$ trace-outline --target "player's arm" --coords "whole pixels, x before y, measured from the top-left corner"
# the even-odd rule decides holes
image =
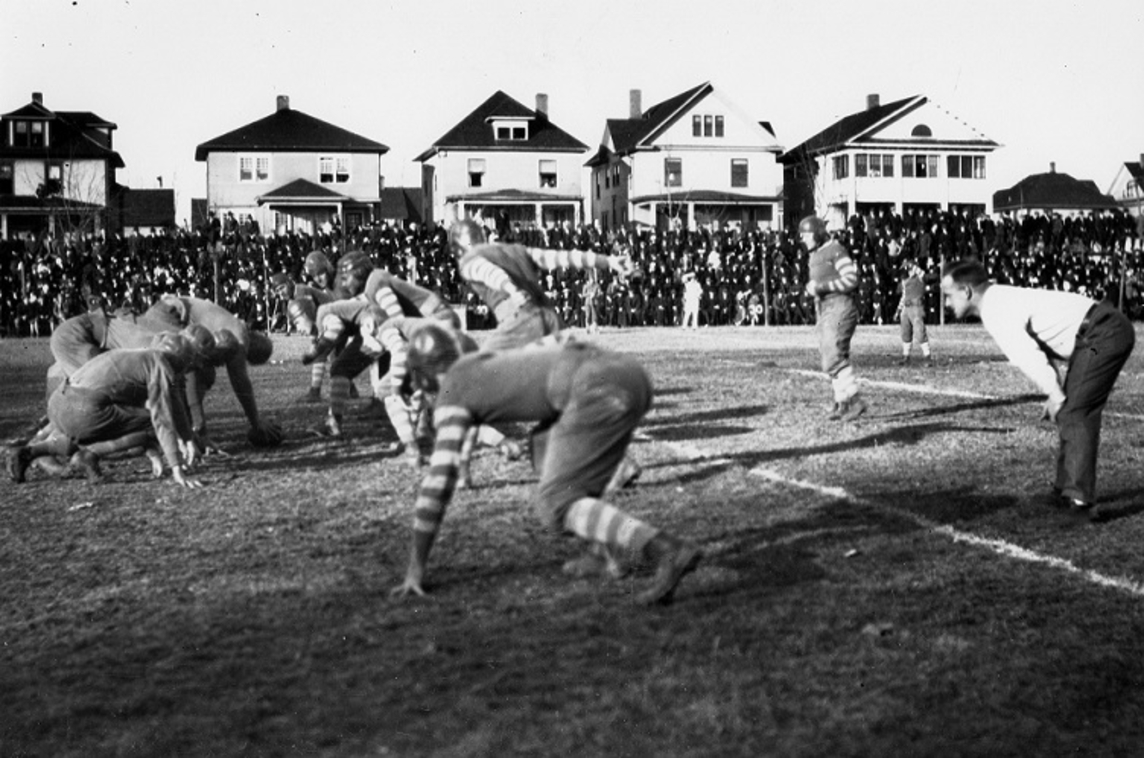
[[[508,274],[500,267],[485,258],[479,256],[475,256],[463,262],[460,273],[464,280],[485,285],[490,289],[505,292],[519,307],[528,301],[527,293],[517,287]]]
[[[180,425],[186,425],[185,415],[180,422],[179,415],[180,411],[176,406],[180,399],[177,379],[169,364],[164,359],[157,359],[150,367],[147,379],[147,396],[146,407],[150,415],[153,430],[177,484],[190,488],[202,487],[201,482],[183,477],[184,461],[181,451],[181,444],[184,440],[180,433]]]
[[[557,249],[526,248],[529,255],[538,266],[546,270],[552,270],[560,268],[609,270],[626,275],[632,271],[632,262],[630,256],[612,256],[576,249],[569,250]]]
[[[472,415],[467,409],[454,405],[442,405],[436,409],[434,419],[437,430],[434,450],[416,502],[409,563],[404,583],[393,591],[396,595],[425,594],[422,584],[428,559],[446,509],[455,489],[462,445],[469,429],[474,423]]]
[[[834,267],[837,273],[837,277],[828,281],[820,282],[814,281],[814,294],[820,297],[825,295],[837,293],[849,293],[856,289],[858,281],[858,272],[856,264],[847,254],[841,254],[834,260]]]

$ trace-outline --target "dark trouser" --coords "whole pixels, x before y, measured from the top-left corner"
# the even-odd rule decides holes
[[[568,404],[552,426],[535,430],[532,439],[534,465],[539,468],[539,511],[546,524],[558,531],[564,530],[564,517],[571,505],[582,497],[599,497],[624,457],[634,430],[650,407],[652,396],[651,383],[644,369],[631,357],[603,352],[598,357],[579,366],[572,380]]]
[[[1103,409],[1119,374],[1134,347],[1135,333],[1129,320],[1107,301],[1101,301],[1090,311],[1077,335],[1074,351],[1070,359],[1063,389],[1067,398],[1057,416],[1060,438],[1060,446],[1057,462],[1056,486],[1064,496],[1093,504],[1096,500],[1096,470]]]
[[[817,300],[817,328],[822,370],[830,376],[835,377],[845,368],[851,365],[850,356],[850,344],[858,323],[858,311],[852,296],[834,294]]]

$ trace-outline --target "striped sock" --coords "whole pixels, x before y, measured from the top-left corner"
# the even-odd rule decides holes
[[[330,376],[330,385],[329,408],[332,415],[339,417],[343,415],[349,397],[351,381],[349,377],[341,376]]]
[[[659,530],[605,502],[595,498],[585,497],[574,502],[567,511],[564,520],[565,529],[588,541],[601,544],[612,550],[626,550],[633,554],[640,554],[648,543],[657,535]]]
[[[325,377],[328,363],[324,360],[311,364],[311,375],[310,384],[311,388],[320,388]]]

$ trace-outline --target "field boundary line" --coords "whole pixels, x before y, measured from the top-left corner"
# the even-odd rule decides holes
[[[1002,539],[985,537],[938,522],[904,509],[872,501],[855,495],[842,488],[822,485],[788,477],[766,468],[757,467],[748,471],[751,476],[760,477],[774,483],[813,491],[819,494],[850,502],[911,521],[929,532],[947,537],[953,541],[983,548],[1000,556],[1055,568],[1077,576],[1090,583],[1127,592],[1139,598],[1144,598],[1144,584],[1125,577],[1110,576],[1093,570],[1081,568],[1069,560],[1035,551]]]
[[[878,380],[859,378],[859,383],[863,385],[919,394],[927,394],[976,400],[997,401],[1004,399],[1003,396],[990,395],[962,390],[948,390],[930,386]],[[1124,419],[1144,422],[1144,414],[1137,414],[1105,410],[1104,417]],[[785,368],[780,370],[806,377],[816,377],[822,380],[826,379],[824,372],[805,369]],[[753,366],[758,364],[752,362],[730,360],[726,362],[744,366]]]

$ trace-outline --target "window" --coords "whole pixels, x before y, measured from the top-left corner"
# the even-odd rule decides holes
[[[682,186],[682,161],[678,158],[665,158],[665,172],[664,183],[666,187],[678,187]]]
[[[855,177],[866,177],[868,174],[868,154],[857,154],[855,157]]]
[[[720,115],[706,114],[694,114],[692,117],[692,135],[695,137],[715,137],[719,138],[724,136],[724,116]]]
[[[749,167],[747,159],[731,159],[731,186],[738,188],[745,188],[749,186]]]
[[[323,184],[336,183],[346,183],[350,182],[349,160],[348,156],[324,156],[319,158],[319,182]]]
[[[506,141],[522,141],[527,140],[527,128],[523,125],[497,125],[495,128],[496,139]]]
[[[902,160],[902,177],[925,178],[933,178],[938,176],[938,156],[934,155],[903,155]]]
[[[926,124],[917,124],[911,132],[911,136],[918,137],[932,137],[932,131]]]
[[[14,165],[10,162],[0,162],[0,195],[7,195],[14,194]]]
[[[855,159],[855,176],[860,177],[878,178],[894,176],[894,160],[891,154],[856,154]]]
[[[468,160],[468,167],[469,187],[481,187],[483,184],[483,178],[486,168],[484,159],[477,159],[473,158]]]
[[[834,157],[832,162],[833,166],[833,178],[837,180],[847,178],[849,175],[849,156],[844,155]]]
[[[894,177],[894,160],[893,156],[889,154],[882,155],[882,175],[885,177]]]
[[[265,182],[269,180],[269,167],[270,157],[266,155],[239,155],[239,182]]]
[[[555,160],[539,160],[539,186],[543,188],[555,188],[557,185],[557,164]]]

